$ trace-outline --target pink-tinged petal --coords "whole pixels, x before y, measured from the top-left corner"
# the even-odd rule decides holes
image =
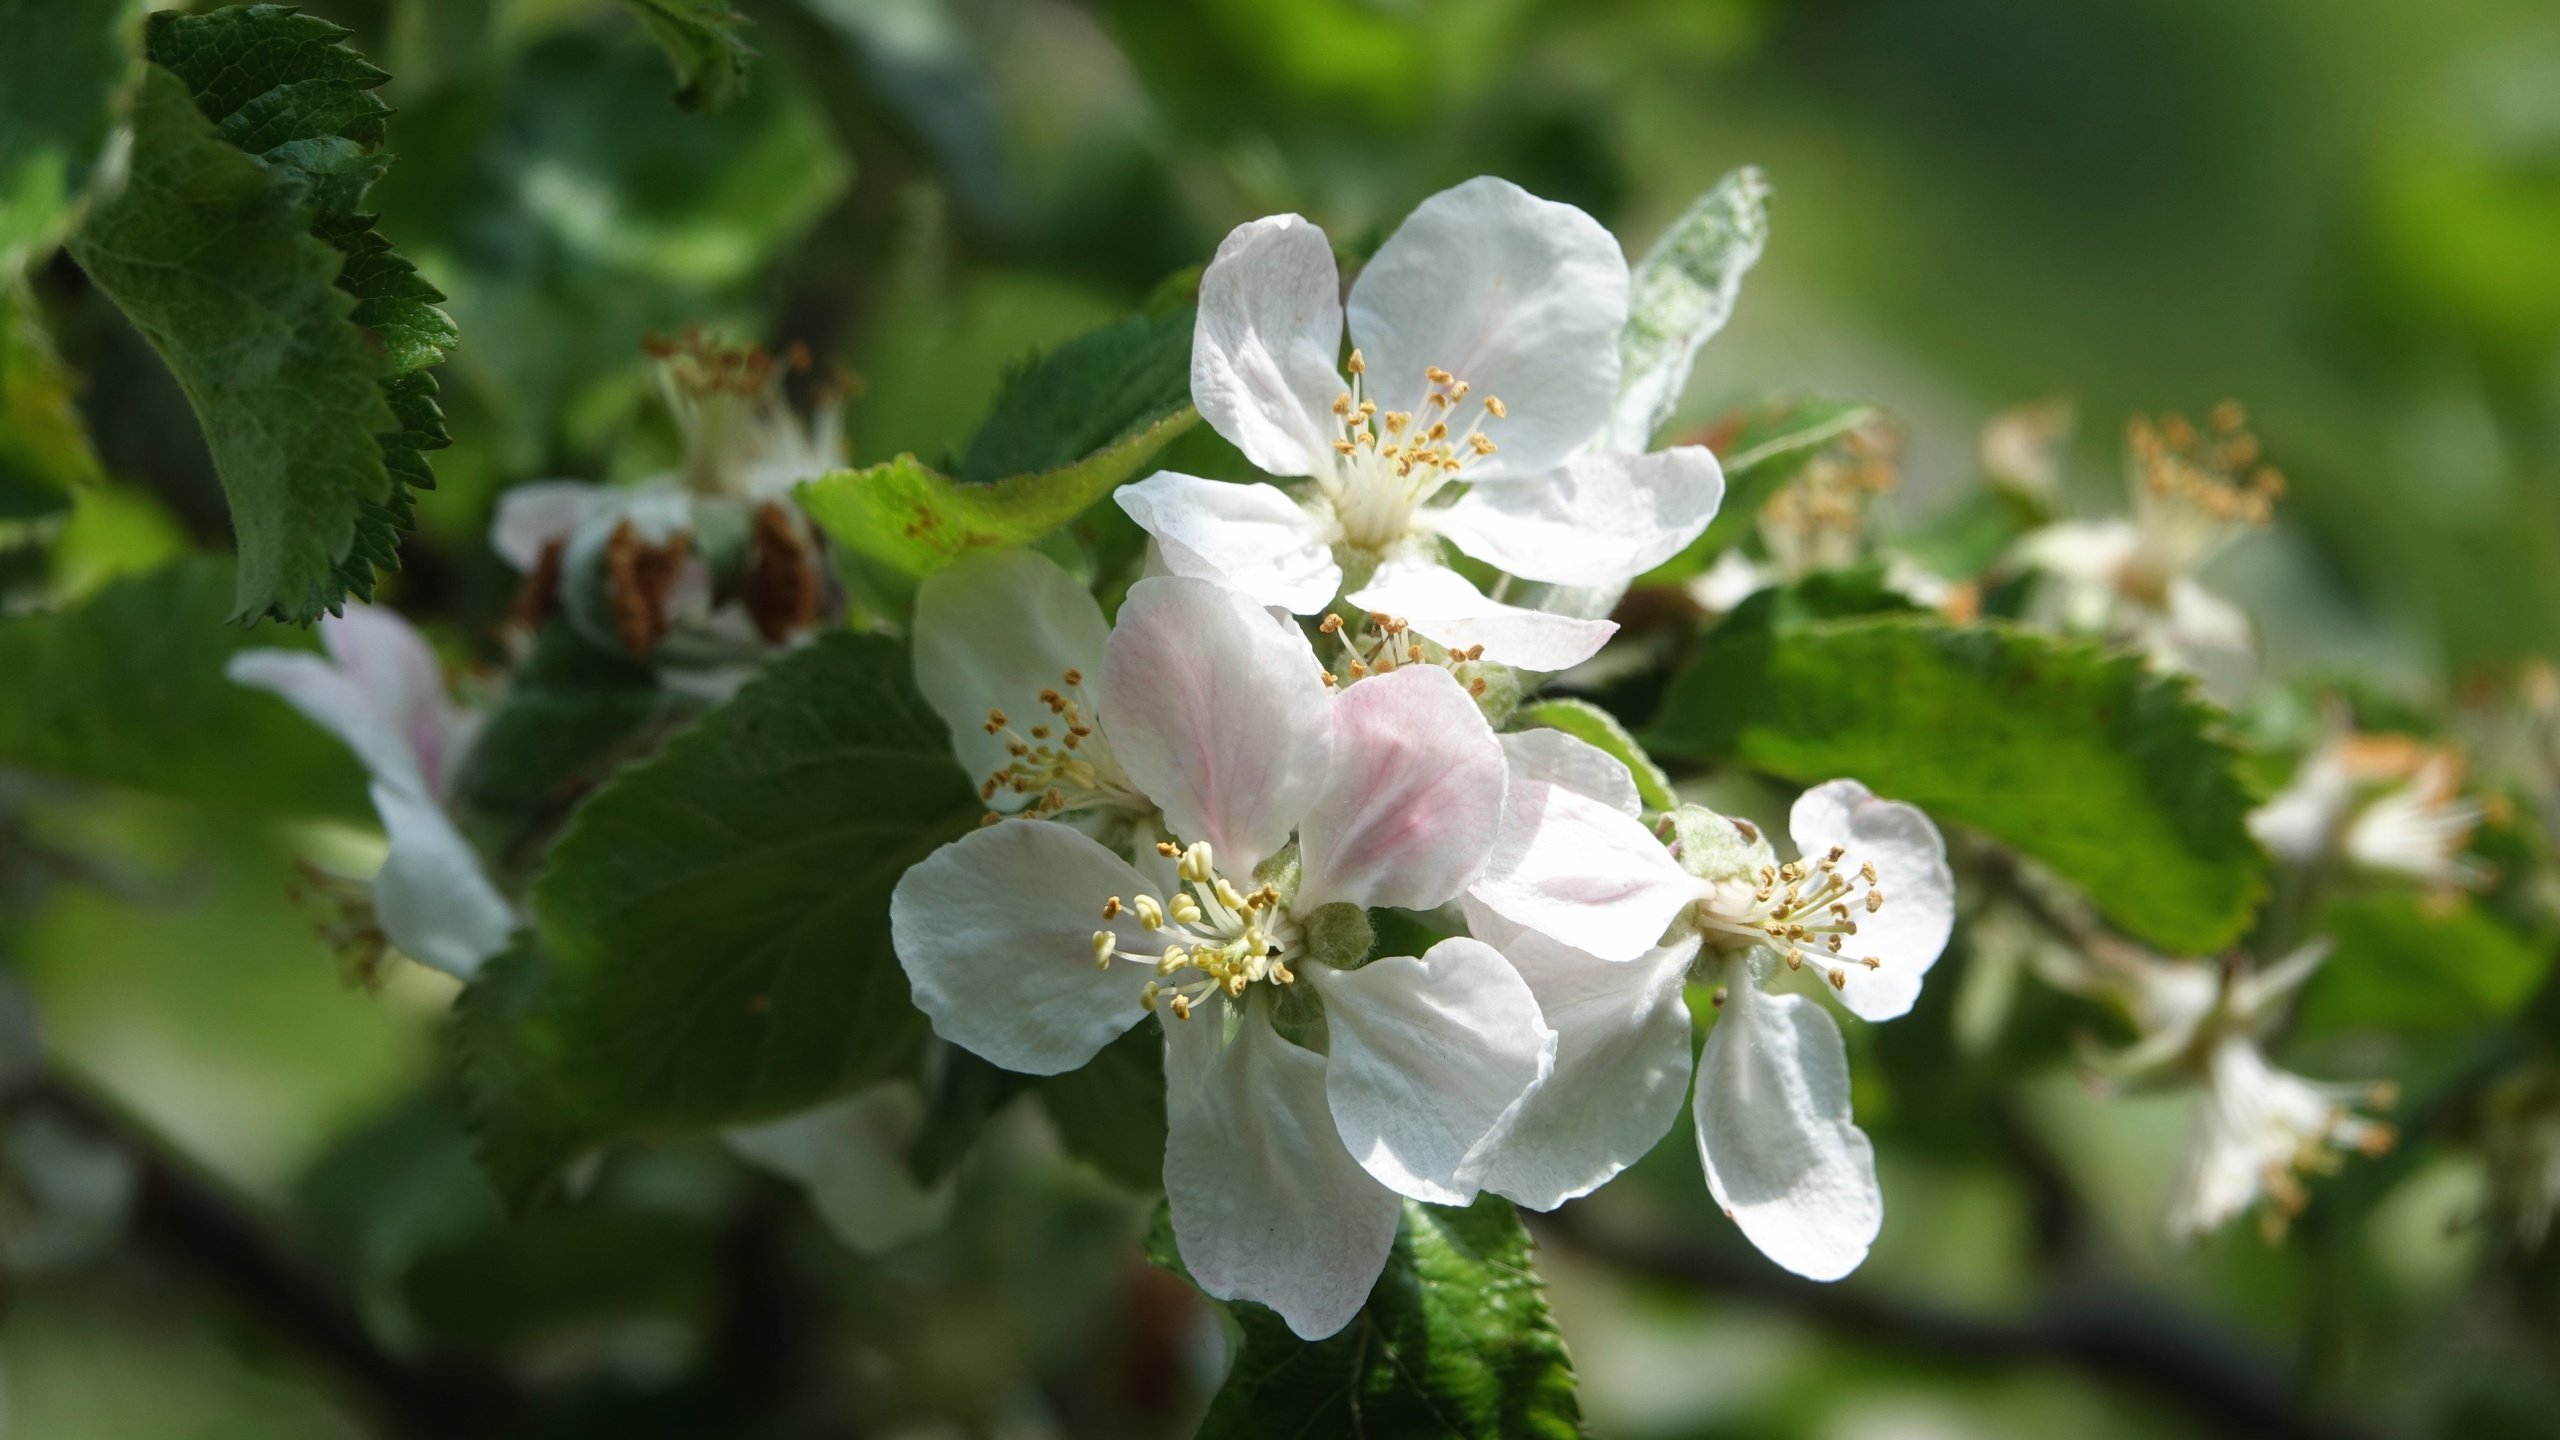
[[[1469,893],[1492,912],[1610,961],[1630,961],[1654,947],[1683,906],[1703,893],[1700,882],[1682,870],[1648,828],[1612,805],[1554,784],[1522,779],[1514,774],[1492,861]]]
[[[1859,929],[1844,953],[1854,959],[1877,958],[1881,965],[1845,964],[1838,998],[1854,1013],[1873,1022],[1906,1014],[1918,997],[1925,974],[1935,963],[1952,933],[1953,879],[1940,833],[1924,813],[1909,804],[1878,799],[1859,782],[1842,778],[1814,787],[1799,797],[1790,816],[1790,832],[1800,854],[1817,857],[1836,845],[1846,850],[1844,865],[1873,864],[1884,903],[1873,913],[1857,907],[1852,915]]]
[[[1010,765],[1006,736],[986,729],[990,710],[1003,710],[1017,732],[1052,719],[1038,698],[1044,690],[1070,691],[1065,675],[1073,670],[1098,687],[1109,629],[1100,608],[1083,586],[1054,562],[1033,551],[972,552],[922,582],[918,590],[913,631],[915,671],[919,689],[950,730],[954,751],[976,781]],[[1019,806],[1031,798],[1000,790],[993,800],[1001,806]]]
[[[736,1153],[799,1184],[806,1192],[813,1209],[836,1237],[856,1252],[875,1255],[938,1227],[950,1209],[953,1187],[949,1177],[930,1190],[917,1184],[906,1158],[925,1121],[923,1099],[912,1084],[889,1082],[778,1120],[725,1130],[723,1138]]]
[[[1144,1015],[1140,990],[1155,976],[1152,965],[1125,961],[1098,970],[1091,937],[1098,930],[1111,930],[1122,947],[1150,955],[1163,948],[1127,911],[1107,922],[1101,912],[1111,896],[1128,898],[1148,888],[1136,870],[1104,846],[1064,824],[1017,819],[985,827],[943,847],[907,871],[892,894],[892,941],[917,1001],[941,1036],[1006,1069],[1048,1075],[1076,1068]]]
[[[1674,557],[1707,528],[1723,501],[1723,477],[1713,453],[1704,446],[1685,446],[1647,454],[1591,453],[1573,457],[1545,475],[1477,485],[1452,506],[1429,516],[1434,527],[1469,555],[1518,576],[1562,585],[1599,586],[1623,584]]]
[[[341,614],[322,618],[317,628],[324,646],[340,669],[359,687],[375,710],[400,733],[416,757],[428,794],[441,796],[458,722],[446,695],[442,666],[424,638],[396,612],[379,606],[351,604]]]
[[[1641,815],[1641,797],[1634,778],[1624,763],[1597,747],[1559,730],[1537,727],[1499,737],[1513,781],[1554,785],[1601,802],[1631,818]]]
[[[1445,669],[1414,665],[1350,684],[1333,703],[1333,762],[1325,789],[1301,823],[1301,907],[1340,901],[1421,910],[1447,903],[1484,870],[1502,817],[1506,778],[1503,750],[1473,700]]]
[[[254,649],[237,652],[228,662],[224,673],[235,683],[272,692],[348,746],[373,777],[423,796],[429,793],[417,751],[398,719],[384,708],[354,678],[319,654],[276,649]]]
[[[1332,555],[1329,528],[1274,486],[1213,481],[1172,472],[1159,472],[1143,481],[1121,487],[1114,496],[1121,509],[1154,539],[1165,572],[1212,581],[1247,594],[1258,603],[1306,615],[1320,612],[1333,601],[1343,577]]]
[[[1213,428],[1268,474],[1290,476],[1309,475],[1337,431],[1329,409],[1345,387],[1337,364],[1343,327],[1339,274],[1324,233],[1297,215],[1279,215],[1240,225],[1227,236],[1201,279],[1190,383],[1195,405]]]
[[[1756,1246],[1776,1264],[1812,1280],[1837,1280],[1861,1264],[1881,1226],[1882,1206],[1871,1144],[1852,1121],[1846,1052],[1836,1025],[1821,1005],[1803,996],[1769,994],[1758,990],[1737,964],[1722,1010],[1700,1053],[1693,1112],[1708,1190]]]
[[[1185,576],[1143,579],[1131,588],[1107,647],[1102,700],[1103,728],[1129,777],[1160,808],[1177,837],[1212,843],[1221,870],[1241,877],[1280,848],[1324,789],[1333,751],[1332,695],[1304,635],[1235,591]]]
[[[1471,901],[1467,906],[1471,931],[1499,950],[1531,989],[1544,1020],[1559,1036],[1554,1068],[1547,1081],[1516,1105],[1486,1145],[1491,1157],[1478,1179],[1482,1187],[1534,1209],[1547,1210],[1592,1191],[1648,1153],[1673,1124],[1690,1085],[1692,1023],[1683,996],[1683,982],[1698,945],[1694,939],[1649,951],[1632,962],[1608,962],[1502,920]]]
[[[1352,338],[1367,359],[1366,393],[1386,411],[1419,411],[1430,367],[1441,367],[1470,384],[1471,395],[1461,408],[1461,427],[1487,396],[1506,402],[1508,417],[1488,422],[1486,432],[1501,448],[1469,470],[1470,479],[1543,473],[1599,432],[1615,405],[1620,374],[1619,337],[1629,313],[1629,273],[1616,241],[1596,221],[1575,207],[1539,199],[1507,181],[1483,176],[1427,198],[1377,251],[1352,288],[1347,314]]]
[[[516,485],[500,494],[489,538],[493,551],[516,572],[529,573],[537,567],[543,551],[553,543],[564,543],[614,493],[607,487],[580,481],[555,480]]]
[[[1578,618],[1509,605],[1489,599],[1456,572],[1435,564],[1384,566],[1366,587],[1346,599],[1359,608],[1400,618],[1426,638],[1454,651],[1482,646],[1484,658],[1520,669],[1553,673],[1576,665],[1596,654],[1618,628],[1612,620]]]
[[[1444,940],[1421,957],[1382,958],[1349,972],[1314,964],[1304,978],[1325,996],[1329,1048],[1325,1069],[1331,1110],[1343,1142],[1374,1179],[1405,1196],[1440,1204],[1469,1204],[1478,1189],[1477,1175],[1490,1159],[1484,1143],[1508,1113],[1547,1078],[1555,1062],[1557,1041],[1528,986],[1500,953],[1477,939]]]
[[[478,855],[435,801],[410,787],[379,779],[370,791],[389,843],[388,854],[371,887],[374,909],[383,933],[399,951],[430,967],[468,982],[487,959],[504,949],[517,926],[517,914],[489,878]]]
[[[1325,1059],[1278,1036],[1259,1012],[1244,1015],[1227,1038],[1227,1000],[1217,996],[1185,1020],[1166,1020],[1168,1127],[1164,1182],[1177,1248],[1194,1281],[1211,1296],[1267,1304],[1303,1339],[1321,1339],[1340,1331],[1359,1311],[1384,1267],[1402,1211],[1397,1196],[1370,1176],[1344,1146],[1327,1101]]]

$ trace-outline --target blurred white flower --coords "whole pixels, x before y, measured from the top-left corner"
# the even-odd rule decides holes
[[[2249,816],[2251,833],[2277,858],[2296,867],[2314,867],[2337,859],[2364,870],[2401,876],[2439,889],[2476,888],[2492,878],[2488,864],[2464,852],[2484,813],[2482,803],[2461,793],[2465,765],[2459,752],[2399,735],[2358,734],[2333,717],[2328,736],[2299,767],[2287,787]]]

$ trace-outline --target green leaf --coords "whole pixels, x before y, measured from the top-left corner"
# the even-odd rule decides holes
[[[699,1129],[784,1114],[911,1068],[925,1028],[888,941],[888,895],[907,867],[976,822],[982,808],[948,752],[945,730],[914,689],[905,652],[885,639],[837,632],[788,656],[647,760],[621,772],[576,813],[532,892],[538,938],[493,962],[464,994],[456,1043],[482,1155],[501,1191],[520,1204],[539,1196],[562,1165],[603,1142],[650,1131]]]
[[[368,814],[362,773],[351,754],[275,696],[233,684],[223,673],[230,655],[253,646],[311,647],[308,633],[267,628],[249,632],[219,622],[214,614],[231,585],[230,562],[204,556],[110,584],[73,609],[0,621],[0,765],[258,812],[323,814],[353,818]]]
[[[1551,698],[1526,705],[1517,714],[1523,724],[1558,729],[1609,754],[1628,769],[1646,810],[1667,812],[1680,804],[1667,777],[1613,714],[1588,701],[1572,698]]]
[[[73,487],[99,482],[102,473],[74,401],[75,385],[38,326],[25,290],[0,277],[0,522],[28,520],[68,510]]]
[[[2336,948],[2306,992],[2298,1024],[2305,1035],[2340,1030],[2381,1030],[2403,1036],[2426,1031],[2465,1031],[2513,1015],[2551,968],[2547,950],[2529,944],[2466,897],[2439,899],[2406,892],[2387,892],[2340,898],[2321,908],[2314,932],[2334,938]]]
[[[907,1157],[916,1181],[930,1187],[951,1174],[973,1145],[987,1120],[1033,1083],[1033,1077],[1000,1067],[958,1046],[938,1042],[929,1067],[930,1083],[926,1086],[924,1119]]]
[[[1727,488],[1717,516],[1695,542],[1639,580],[1639,584],[1672,584],[1703,572],[1728,548],[1742,540],[1767,502],[1827,447],[1879,416],[1879,410],[1869,403],[1812,398],[1790,398],[1771,401],[1729,418],[1719,425],[1714,447],[1722,464]]]
[[[555,622],[545,628],[526,661],[516,670],[504,698],[480,730],[454,783],[456,797],[472,808],[500,814],[525,814],[562,802],[671,706],[649,668],[584,639],[573,625]]]
[[[1650,448],[1654,435],[1678,408],[1699,347],[1725,326],[1734,308],[1743,276],[1758,261],[1766,244],[1768,183],[1759,170],[1747,166],[1728,174],[1690,206],[1631,272],[1630,315],[1621,338],[1621,387],[1609,437],[1612,448],[1639,452]]]
[[[428,368],[456,338],[436,291],[374,231],[374,218],[355,209],[388,160],[378,153],[389,109],[370,91],[389,77],[343,46],[343,29],[278,6],[251,4],[196,16],[156,13],[145,29],[149,69],[135,100],[133,170],[126,188],[95,208],[70,243],[75,257],[160,354],[192,402],[226,489],[241,555],[233,614],[305,621],[372,594],[377,571],[396,567],[398,532],[413,522],[412,491],[434,483],[422,453],[448,444]]]
[[[1076,338],[1009,375],[988,417],[971,441],[957,468],[959,481],[986,485],[1012,476],[1057,469],[1111,449],[1188,410],[1190,403],[1190,354],[1196,311],[1186,304],[1158,313],[1143,313]]]
[[[746,90],[748,63],[756,54],[739,33],[748,22],[724,0],[624,0],[625,5],[666,54],[679,84],[674,98],[685,109],[717,113]]]
[[[82,199],[98,169],[139,66],[133,31],[138,9],[126,0],[0,0],[0,114],[0,285],[13,281],[32,256],[53,244]]]
[[[1777,625],[1778,591],[1754,597],[1706,637],[1693,661],[1676,678],[1646,737],[1656,754],[1741,763],[1803,784],[1853,776],[1880,793],[1980,830],[2072,879],[2115,924],[2155,947],[2177,954],[2212,954],[2241,935],[2267,886],[2267,861],[2245,828],[2253,798],[2218,713],[2194,698],[2188,682],[2148,672],[2138,659],[1995,625],[1955,629],[1929,619],[1895,616]]]
[[[1149,1194],[1161,1189],[1167,1126],[1162,1030],[1157,1022],[1144,1020],[1107,1046],[1083,1067],[1036,1081],[1039,1095],[1069,1153],[1090,1163],[1105,1176],[1131,1190]]]
[[[1342,1332],[1315,1343],[1299,1340],[1273,1311],[1252,1303],[1225,1303],[1233,1344],[1229,1372],[1198,1433],[1202,1440],[1289,1440],[1318,1435],[1374,1440],[1463,1437],[1467,1440],[1570,1439],[1582,1435],[1572,1367],[1531,1265],[1533,1247],[1510,1202],[1489,1195],[1467,1208],[1438,1207],[1406,1200],[1394,1248],[1366,1305]],[[1161,1209],[1148,1247],[1157,1264],[1182,1272],[1166,1215]]]

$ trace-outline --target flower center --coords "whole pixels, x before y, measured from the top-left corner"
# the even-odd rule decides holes
[[[1470,390],[1469,383],[1436,366],[1426,369],[1427,390],[1418,412],[1382,411],[1364,395],[1365,359],[1356,348],[1347,363],[1351,386],[1331,406],[1342,433],[1331,441],[1336,463],[1317,472],[1317,485],[1332,506],[1346,542],[1362,549],[1379,552],[1409,532],[1413,513],[1472,462],[1496,452],[1497,446],[1482,430],[1486,419],[1501,420],[1508,412],[1499,397],[1485,396],[1461,430],[1454,429]]]
[[[1341,613],[1328,613],[1318,626],[1318,633],[1340,644],[1344,671],[1352,681],[1414,665],[1434,664],[1449,671],[1473,697],[1481,697],[1487,689],[1482,667],[1483,646],[1479,644],[1459,650],[1428,644],[1412,631],[1409,621],[1374,610],[1365,615],[1365,626],[1346,625]],[[1329,668],[1322,673],[1328,687],[1342,684],[1342,676]]]
[[[2203,433],[2181,416],[2171,415],[2157,423],[2139,416],[2128,427],[2134,514],[2144,541],[2140,552],[2118,581],[2130,600],[2155,607],[2164,602],[2169,579],[2195,571],[2245,530],[2265,526],[2286,486],[2281,471],[2263,462],[2260,444],[2247,428],[2245,411],[2228,401],[2214,410]]]
[[[1880,957],[1849,959],[1846,940],[1858,934],[1857,913],[1878,913],[1886,902],[1871,862],[1849,866],[1845,848],[1834,846],[1822,857],[1761,868],[1755,883],[1736,880],[1719,883],[1692,907],[1691,920],[1706,938],[1730,946],[1766,945],[1778,951],[1792,970],[1810,960],[1823,970],[1835,990],[1846,989],[1846,963],[1859,963],[1872,970],[1882,966]]]
[[[1301,928],[1271,885],[1244,894],[1216,870],[1211,845],[1201,841],[1184,850],[1160,841],[1158,853],[1178,860],[1179,887],[1164,898],[1142,893],[1129,898],[1110,896],[1100,911],[1106,921],[1133,913],[1144,930],[1162,935],[1168,943],[1156,954],[1121,947],[1114,930],[1098,929],[1092,935],[1097,968],[1107,969],[1115,962],[1151,965],[1159,978],[1145,985],[1141,999],[1148,1010],[1161,1004],[1182,1021],[1215,990],[1239,999],[1257,981],[1283,987],[1296,981],[1285,957],[1301,944]]]
[[[1127,781],[1107,741],[1094,723],[1092,706],[1082,692],[1083,672],[1072,667],[1061,672],[1061,686],[1041,690],[1036,701],[1049,717],[1019,731],[1003,708],[989,709],[983,729],[1005,741],[1009,763],[982,778],[979,791],[982,802],[992,803],[999,793],[1030,797],[1030,803],[1016,814],[1031,818],[1051,818],[1072,811],[1101,807],[1145,809],[1148,805]],[[1005,817],[991,810],[982,823],[992,823]]]

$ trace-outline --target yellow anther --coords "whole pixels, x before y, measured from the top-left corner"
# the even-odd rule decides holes
[[[1828,978],[1835,991],[1845,992],[1847,978],[1846,971],[1834,967],[1829,973]]]
[[[1242,895],[1237,892],[1228,880],[1221,876],[1214,879],[1214,892],[1220,903],[1232,911],[1240,911],[1246,908]]]
[[[1865,908],[1870,914],[1878,912],[1884,902],[1884,897],[1880,889],[1871,888],[1866,892],[1864,902]]]
[[[1883,961],[1878,957],[1869,956],[1863,958],[1861,963],[1870,970],[1877,970],[1882,968]]]
[[[1203,913],[1196,900],[1188,893],[1176,893],[1171,903],[1171,915],[1176,922],[1188,925],[1197,924],[1202,921]]]
[[[1158,841],[1155,847],[1158,854],[1165,858],[1177,858],[1181,852],[1178,846],[1166,841]]]
[[[991,708],[988,713],[984,728],[989,735],[1000,733],[1008,723],[1008,718],[1002,710]]]
[[[1357,375],[1363,374],[1366,368],[1365,359],[1360,349],[1354,347],[1347,362],[1346,368],[1350,374]]]
[[[1435,384],[1448,384],[1454,378],[1451,372],[1436,366],[1426,367],[1426,377]]]
[[[1143,928],[1149,931],[1161,929],[1165,922],[1165,916],[1161,903],[1152,896],[1142,894],[1135,897],[1132,906]]]
[[[1174,992],[1169,1002],[1169,1006],[1177,1020],[1188,1021],[1192,1008],[1189,998],[1178,992]]]
[[[1483,402],[1484,407],[1489,414],[1497,419],[1507,418],[1507,407],[1499,397],[1493,396],[1487,396]]]
[[[1093,932],[1092,942],[1097,968],[1108,969],[1116,949],[1116,938],[1111,931],[1104,929]]]
[[[1158,982],[1150,980],[1143,985],[1140,994],[1142,1009],[1150,1013],[1155,1010],[1162,988]]]
[[[1871,886],[1877,883],[1878,878],[1876,870],[1871,862],[1862,862],[1860,869],[1861,878]]]
[[[1319,633],[1330,636],[1339,633],[1343,627],[1343,620],[1340,614],[1328,612],[1319,624]]]
[[[1213,851],[1208,841],[1198,841],[1182,853],[1178,872],[1183,879],[1194,884],[1207,884],[1215,875]]]
[[[1115,919],[1126,909],[1120,897],[1115,895],[1107,899],[1102,911],[1102,917],[1106,920]]]

